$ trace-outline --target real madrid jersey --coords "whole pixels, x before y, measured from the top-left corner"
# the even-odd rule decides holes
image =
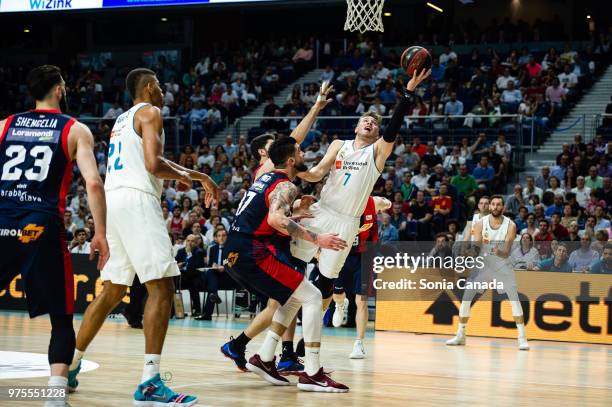
[[[338,152],[337,156],[326,183],[321,193],[321,205],[339,213],[359,218],[364,213],[368,198],[380,174],[376,166],[374,155],[374,144],[358,149],[354,149],[354,140],[346,140]]]
[[[118,117],[111,132],[107,163],[107,172],[105,182],[105,190],[110,191],[122,188],[130,188],[161,197],[163,181],[154,176],[146,170],[145,164],[143,142],[141,137],[134,128],[134,116],[138,110],[147,105],[145,102],[136,105]],[[162,129],[161,141],[163,146],[164,140],[164,133]]]

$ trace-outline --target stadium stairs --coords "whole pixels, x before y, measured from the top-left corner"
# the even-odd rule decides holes
[[[309,83],[318,83],[320,76],[324,69],[315,69],[308,72],[304,75],[281,90],[274,98],[275,103],[280,107],[285,106],[287,97],[292,91],[293,87],[297,84],[303,85]],[[215,145],[224,144],[226,136],[230,135],[235,136],[236,128],[236,122],[214,136],[210,141],[210,145]],[[263,116],[264,109],[266,104],[262,103],[246,115],[239,118],[236,120],[246,120],[254,118]],[[245,134],[248,129],[244,128],[242,130]]]
[[[606,106],[609,102],[612,91],[612,65],[607,68],[605,72],[562,121],[552,133],[548,140],[544,142],[532,156],[528,155],[527,164],[525,170],[520,179],[524,181],[525,176],[530,175],[538,176],[540,173],[541,168],[546,165],[551,166],[555,164],[556,157],[562,150],[563,143],[572,143],[576,133],[582,134],[584,142],[588,142],[594,138],[595,125],[593,115],[604,113]],[[583,124],[583,118],[586,120]]]

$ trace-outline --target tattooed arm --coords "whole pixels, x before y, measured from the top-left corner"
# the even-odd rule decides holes
[[[331,234],[318,234],[303,227],[288,217],[291,211],[292,204],[298,193],[297,187],[292,182],[281,182],[276,187],[269,195],[269,203],[268,224],[275,229],[280,232],[288,235],[295,239],[301,239],[306,240],[324,248],[335,250],[343,250],[346,246],[346,242],[335,235]]]

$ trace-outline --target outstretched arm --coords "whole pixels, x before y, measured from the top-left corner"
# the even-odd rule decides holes
[[[315,166],[308,171],[297,174],[300,178],[306,181],[311,182],[317,182],[321,180],[330,170],[335,161],[337,155],[343,143],[342,141],[338,140],[334,140],[329,147],[325,155],[321,161]]]
[[[417,75],[413,75],[408,83],[406,88],[401,96],[398,104],[395,109],[392,117],[384,132],[383,136],[374,144],[376,165],[381,172],[384,169],[386,160],[391,154],[394,147],[398,132],[408,111],[413,93],[417,86],[431,74],[431,69],[426,71],[422,71]]]
[[[317,100],[308,113],[300,122],[297,127],[293,130],[290,136],[296,140],[298,144],[301,144],[312,127],[318,115],[333,99],[327,99],[327,96],[334,90],[332,85],[327,82],[323,82],[321,86]],[[263,174],[272,171],[274,168],[272,161],[268,158],[262,165],[254,176],[254,180]]]
[[[309,230],[290,219],[287,215],[290,213],[291,205],[297,196],[298,192],[297,187],[290,182],[282,182],[269,194],[269,203],[268,224],[279,232],[286,234],[296,239],[306,240],[316,244],[323,248],[335,250],[341,250],[346,248],[346,242],[334,235],[328,234],[318,234]]]

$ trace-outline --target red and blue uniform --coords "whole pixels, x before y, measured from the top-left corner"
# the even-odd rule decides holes
[[[303,280],[305,274],[293,263],[289,248],[290,237],[282,234],[268,224],[269,196],[279,184],[290,181],[285,173],[278,171],[274,171],[264,174],[257,179],[245,194],[238,207],[234,221],[230,229],[227,245],[228,255],[226,262],[226,268],[229,275],[241,285],[250,291],[265,297],[272,298],[284,304]]]
[[[66,205],[66,197],[72,177],[72,165],[68,147],[68,134],[76,120],[56,110],[35,110],[9,116],[0,137],[0,245],[2,253],[0,257],[0,288],[5,287],[16,275],[21,274],[23,288],[26,294],[30,317],[45,314],[72,314],[74,309],[74,288],[72,264],[67,247],[63,216]]]
[[[360,231],[357,235],[351,249],[350,253],[345,262],[338,277],[334,283],[334,292],[339,293],[348,290],[355,294],[366,295],[370,295],[372,286],[371,281],[372,278],[371,267],[362,270],[362,255],[367,249],[367,242],[378,242],[378,229],[376,208],[374,198],[370,196],[367,202],[366,207],[360,221]]]

